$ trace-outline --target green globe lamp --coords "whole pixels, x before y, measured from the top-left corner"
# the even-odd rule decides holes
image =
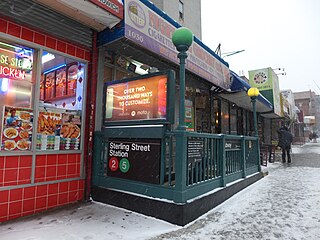
[[[188,28],[184,27],[179,27],[181,28],[176,29],[172,36],[172,41],[176,48],[179,53],[178,52],[178,57],[180,61],[180,72],[179,77],[180,83],[179,116],[179,124],[177,128],[177,129],[182,130],[186,130],[185,121],[185,66],[187,55],[186,51],[187,52],[190,46],[192,45],[194,36],[192,32]]]

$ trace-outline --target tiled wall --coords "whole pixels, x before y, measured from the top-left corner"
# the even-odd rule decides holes
[[[84,188],[84,180],[75,180],[73,181],[69,181],[50,184],[47,184],[7,190],[0,190],[0,222],[2,222],[16,218],[32,214],[46,210],[55,207],[60,206],[80,200],[83,198]]]
[[[32,156],[0,156],[0,222],[35,213],[45,210],[77,201],[83,199],[84,189],[84,180],[67,180],[69,179],[80,178],[80,174],[81,154],[53,154],[49,155],[36,155],[35,166],[34,185],[31,180],[32,176]],[[48,184],[49,181],[54,181],[56,183]],[[20,188],[17,186],[27,184],[27,185]],[[15,188],[9,188],[10,186]]]
[[[3,157],[5,156],[0,156],[0,187],[8,186],[12,186],[26,184],[30,184],[31,182],[32,160],[32,156],[11,156]]]
[[[34,169],[32,167],[32,156],[0,156],[0,222],[32,214],[52,208],[74,202],[83,199],[84,191],[84,180],[80,180],[81,153],[77,154],[64,154],[36,155]],[[36,31],[7,20],[0,18],[0,32],[32,42],[85,60],[90,61],[91,57],[91,53],[89,50]],[[32,180],[32,174],[34,170],[34,182]]]
[[[35,31],[29,28],[25,27],[19,25],[4,19],[0,18],[0,32],[1,32],[23,39],[43,46],[65,53],[69,54],[76,57],[90,61],[91,55],[90,51],[58,39]]]
[[[58,155],[40,155],[36,156],[35,180],[35,182],[39,182],[59,180],[63,179],[80,177],[80,154],[60,154]]]

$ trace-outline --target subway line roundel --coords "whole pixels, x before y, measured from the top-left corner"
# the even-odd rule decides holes
[[[108,165],[107,176],[128,179],[137,181],[149,183],[158,184],[160,183],[160,170],[161,148],[161,139],[118,139],[113,138],[109,139],[108,152]]]

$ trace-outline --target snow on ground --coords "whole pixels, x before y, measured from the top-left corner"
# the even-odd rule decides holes
[[[0,225],[0,240],[58,240],[116,240],[121,239],[128,240],[133,239],[137,240],[152,239],[177,239],[181,240],[210,239],[224,240],[237,239],[293,239],[299,239],[313,240],[320,239],[320,183],[320,168],[290,165],[277,162],[268,165],[269,175],[256,183],[248,187],[198,219],[184,227],[180,227],[166,222],[129,211],[95,202],[73,206],[18,220],[13,221]],[[293,147],[294,158],[293,162],[298,161],[297,156],[302,153],[320,154],[320,144],[310,144],[303,147]],[[320,160],[319,155],[309,155],[316,156]]]
[[[25,219],[11,222],[7,224],[0,225],[0,239],[3,240],[66,240],[113,240],[124,239],[128,240],[145,239],[169,231],[177,229],[178,227],[167,222],[108,205],[96,202],[79,205],[75,205],[67,209],[41,214],[35,217]]]

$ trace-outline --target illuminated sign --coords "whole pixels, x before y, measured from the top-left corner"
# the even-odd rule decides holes
[[[25,79],[26,75],[26,71],[28,71],[32,69],[32,57],[27,55],[22,54],[18,54],[17,52],[2,48],[0,48],[0,77],[4,78],[8,78],[21,79],[21,80]]]
[[[118,83],[108,85],[106,91],[106,114],[105,116],[107,121],[132,120],[166,119],[167,95],[167,75],[159,75],[156,76]]]
[[[3,77],[13,78],[20,79],[25,79],[25,71],[13,68],[2,66],[0,64],[0,76]]]

